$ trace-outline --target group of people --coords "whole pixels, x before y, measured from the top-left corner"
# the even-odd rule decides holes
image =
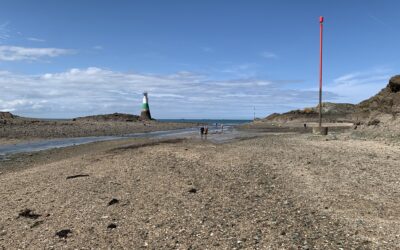
[[[205,126],[201,126],[200,129],[201,138],[203,138],[204,135],[207,139],[208,130],[208,126],[207,125]]]
[[[201,126],[200,128],[200,132],[201,138],[205,137],[206,139],[209,131],[209,130],[207,125],[204,126]],[[224,130],[224,125],[222,124],[215,123],[215,125],[216,131],[212,134],[217,134],[221,133],[222,134]],[[218,129],[218,125],[220,125],[221,130],[219,133]]]

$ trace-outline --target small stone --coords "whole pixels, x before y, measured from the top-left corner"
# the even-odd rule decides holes
[[[31,219],[36,219],[40,217],[41,216],[40,214],[36,214],[30,209],[24,209],[26,210],[22,210],[19,214],[18,217],[23,217]]]
[[[188,192],[191,193],[197,193],[197,189],[195,188],[191,188],[191,190],[190,188]]]
[[[68,233],[69,235],[72,231],[69,229],[64,229],[62,230],[61,230],[57,232],[56,231],[56,236],[58,236],[60,238],[66,238],[68,237]]]
[[[108,203],[108,207],[109,206],[119,203],[119,200],[114,198]]]
[[[67,181],[69,179],[81,178],[83,177],[87,177],[90,175],[86,174],[80,174],[76,175],[68,176],[66,177]]]
[[[113,229],[117,228],[117,225],[113,223],[111,223],[106,227],[109,229]]]

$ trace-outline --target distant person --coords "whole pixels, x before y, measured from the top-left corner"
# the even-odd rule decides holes
[[[305,122],[304,124],[304,129],[308,128],[307,127],[307,124]]]
[[[221,133],[223,133],[224,127],[223,123],[222,125],[221,123]]]
[[[203,126],[199,128],[201,129],[200,130],[201,138],[203,138],[204,130],[205,130]]]
[[[206,138],[207,138],[208,130],[208,126],[205,126],[204,133]]]

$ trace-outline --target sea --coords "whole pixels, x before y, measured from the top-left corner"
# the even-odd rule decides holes
[[[226,119],[157,119],[157,121],[164,122],[168,122],[187,123],[191,123],[206,124],[210,126],[212,126],[218,124],[218,125],[231,126],[243,124],[252,122],[252,120],[244,120]]]

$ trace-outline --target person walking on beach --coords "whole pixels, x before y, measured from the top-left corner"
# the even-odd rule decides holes
[[[205,138],[207,138],[208,130],[208,126],[205,126],[204,133],[205,134]]]
[[[221,133],[223,133],[224,127],[223,123],[222,125],[221,123]]]
[[[204,126],[200,127],[200,130],[201,138],[203,138],[204,131],[204,127],[202,127]]]

